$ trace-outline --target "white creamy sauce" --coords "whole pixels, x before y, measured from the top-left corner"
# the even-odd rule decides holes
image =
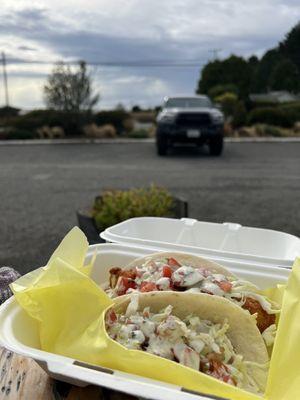
[[[148,306],[142,311],[138,311],[136,297],[133,297],[124,314],[116,314],[116,319],[109,318],[106,328],[109,335],[118,342],[129,349],[142,350],[161,357],[178,362],[187,367],[210,374],[215,365],[218,366],[214,376],[229,383],[242,387],[245,376],[246,367],[241,356],[236,354],[230,341],[226,334],[229,326],[225,321],[222,325],[203,320],[196,316],[190,315],[183,320],[172,314],[174,308],[170,305],[158,313],[152,313]],[[272,336],[271,330],[265,333],[266,338]],[[211,363],[215,356],[216,364]]]

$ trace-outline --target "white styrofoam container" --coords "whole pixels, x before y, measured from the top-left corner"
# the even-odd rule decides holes
[[[205,256],[216,256],[221,259],[227,258],[256,261],[267,265],[291,267],[296,256],[300,254],[300,239],[295,236],[283,232],[242,226],[236,223],[223,223],[223,224],[199,221],[188,218],[177,219],[150,217],[139,217],[130,219],[110,227],[99,235],[108,242],[128,244],[150,248],[179,251],[184,247],[184,251],[196,253],[200,252]]]
[[[154,400],[203,400],[215,397],[189,391],[181,387],[150,379],[88,364],[66,357],[50,353],[40,350],[37,324],[30,318],[17,303],[13,296],[0,307],[0,344],[12,351],[34,359],[51,377],[81,386],[92,384],[98,385],[145,398],[150,398]],[[149,254],[157,249],[149,249],[131,245],[111,244],[99,244],[90,247],[87,257],[88,262],[97,249],[97,255],[92,275],[93,279],[99,284],[107,280],[109,270],[111,266],[122,267],[133,259]],[[256,261],[245,260],[222,259],[222,264],[243,278],[251,281],[263,288],[286,282],[290,271],[286,268],[267,266]],[[209,260],[220,261],[218,257],[209,256]],[[183,246],[180,251],[185,251]],[[198,255],[202,255],[198,250]]]

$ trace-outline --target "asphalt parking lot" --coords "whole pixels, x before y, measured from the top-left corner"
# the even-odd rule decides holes
[[[76,209],[90,204],[95,196],[105,188],[124,188],[142,186],[152,183],[166,186],[172,193],[181,195],[189,201],[190,216],[200,220],[220,222],[237,222],[243,225],[269,228],[288,232],[300,236],[300,143],[227,143],[224,155],[218,158],[212,158],[204,151],[175,150],[169,157],[157,158],[153,143],[107,144],[42,145],[27,146],[0,146],[0,185],[1,189],[0,238],[0,264],[13,266],[23,273],[45,264],[47,260],[61,239],[76,222]]]

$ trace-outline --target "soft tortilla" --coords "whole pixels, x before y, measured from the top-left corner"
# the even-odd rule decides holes
[[[191,314],[210,321],[216,324],[218,323],[222,324],[226,319],[230,327],[227,334],[237,354],[241,354],[244,358],[244,360],[264,365],[269,361],[268,351],[261,334],[257,327],[255,320],[249,313],[245,313],[241,308],[227,299],[202,293],[198,294],[187,292],[175,292],[167,291],[165,292],[157,292],[139,293],[139,309],[142,310],[146,307],[150,307],[151,312],[157,313],[170,304],[173,306],[173,314],[182,319]],[[253,366],[248,372],[251,374],[262,392],[264,392],[267,379],[267,373],[266,369]],[[117,313],[125,313],[127,306],[130,302],[131,296],[127,295],[119,298],[113,307]]]

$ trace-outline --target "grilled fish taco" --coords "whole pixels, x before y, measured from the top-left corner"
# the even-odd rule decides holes
[[[106,331],[111,338],[128,349],[138,350],[173,361],[226,383],[255,393],[262,394],[265,388],[269,359],[267,349],[253,317],[232,302],[222,297],[205,294],[166,292],[153,292],[149,293],[138,293],[120,298],[106,314]],[[137,364],[140,357],[135,357]]]
[[[275,320],[276,315],[279,311],[278,306],[261,294],[257,286],[250,282],[242,280],[222,266],[216,263],[194,255],[190,255],[182,253],[174,253],[165,252],[161,253],[157,253],[135,260],[123,269],[119,268],[111,268],[109,282],[105,285],[105,289],[110,297],[116,297],[135,292],[168,291],[203,293],[224,297],[251,313],[256,315],[257,325],[260,331],[264,336],[268,345],[271,345],[276,331]]]

